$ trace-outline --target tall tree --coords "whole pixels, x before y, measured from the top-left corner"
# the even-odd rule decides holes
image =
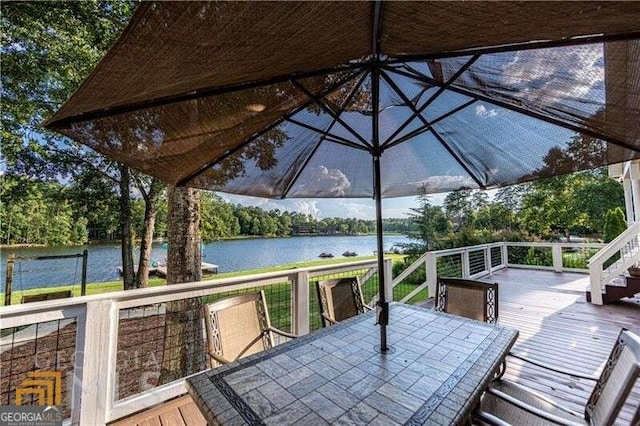
[[[2,132],[3,150],[7,163],[8,172],[48,180],[65,180],[77,174],[77,170],[93,164],[78,152],[85,151],[64,137],[44,130],[40,125],[44,119],[51,115],[71,94],[123,29],[134,8],[134,2],[85,1],[81,2],[3,2],[1,23],[3,68],[2,77],[3,96],[1,100],[3,128]],[[133,287],[133,267],[130,259],[131,249],[128,209],[129,190],[128,173],[120,168],[119,180],[123,252],[123,267],[125,271],[125,288]]]
[[[449,218],[460,228],[471,222],[471,217],[473,210],[472,195],[473,191],[468,189],[451,192],[445,197],[443,204]]]
[[[177,188],[170,185],[167,196],[169,208],[168,213],[168,243],[167,284],[176,284],[201,281],[200,222],[200,211],[201,199],[199,190],[188,188]],[[165,337],[163,359],[160,378],[160,383],[166,383],[200,371],[204,352],[201,323],[201,306],[200,299],[196,297],[174,301],[167,303],[165,319]]]
[[[409,214],[410,219],[417,228],[417,231],[408,233],[409,238],[420,241],[425,246],[421,249],[428,250],[433,250],[436,239],[444,235],[451,230],[452,226],[441,206],[433,206],[426,195],[419,198],[420,208],[412,208]]]
[[[120,198],[119,196],[120,208],[120,219],[121,241],[122,275],[124,283],[124,289],[127,290],[135,288],[134,275],[133,248],[132,217],[130,196],[129,192],[131,187],[130,180],[130,168],[120,163],[118,167],[120,173],[119,182]]]
[[[140,242],[140,252],[137,272],[135,276],[135,288],[141,288],[147,287],[149,282],[149,273],[151,258],[152,245],[159,199],[166,185],[159,180],[138,174],[134,174],[137,187],[144,200],[144,211],[142,231]]]

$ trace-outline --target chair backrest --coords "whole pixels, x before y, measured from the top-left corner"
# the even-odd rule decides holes
[[[358,277],[349,277],[347,278],[333,279],[321,281],[317,283],[318,296],[321,313],[325,315],[335,322],[339,322],[354,316],[365,312],[365,305]],[[323,323],[325,327],[330,325],[323,316]]]
[[[601,375],[587,403],[585,410],[585,416],[591,425],[612,425],[615,420],[637,381],[640,374],[640,337],[628,331],[623,329],[620,334],[605,365]],[[636,407],[636,420],[640,407]]]
[[[260,291],[227,298],[204,305],[204,317],[206,326],[207,342],[207,349],[210,354],[214,354],[231,361],[274,347],[273,334],[269,331],[270,323],[264,292]],[[217,367],[219,363],[211,357],[211,368]]]
[[[498,317],[498,284],[465,279],[439,277],[436,291],[435,306],[436,310],[485,322],[496,324]]]

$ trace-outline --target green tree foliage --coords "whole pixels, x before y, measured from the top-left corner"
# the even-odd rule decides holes
[[[2,38],[2,72],[1,76],[3,95],[1,100],[3,152],[10,172],[50,179],[57,177],[65,160],[63,153],[69,146],[68,139],[44,130],[41,125],[70,95],[87,75],[124,27],[133,10],[134,2],[126,1],[94,1],[76,2],[2,2],[0,23]]]
[[[610,242],[623,232],[624,232],[627,226],[622,208],[618,207],[617,208],[608,210],[606,214],[604,227],[603,234],[603,239],[606,243]]]
[[[201,217],[200,227],[202,240],[207,243],[222,238],[232,237],[238,235],[240,231],[240,226],[238,218],[234,215],[233,206],[225,202],[220,196],[207,192],[202,192]]]
[[[407,234],[410,239],[420,241],[425,250],[432,250],[438,238],[441,238],[452,230],[452,225],[450,221],[447,217],[442,207],[432,205],[427,196],[421,196],[419,199],[421,207],[412,209],[409,217],[417,229]]]
[[[66,188],[58,183],[45,183],[24,177],[4,176],[0,189],[0,197],[2,204],[0,211],[0,241],[5,244],[44,244],[51,245],[82,244],[86,242],[88,235],[86,229],[86,219],[82,217],[76,219]]]
[[[622,187],[606,175],[606,169],[597,169],[593,171],[582,172],[541,180],[530,184],[530,192],[523,197],[520,219],[522,226],[528,231],[543,238],[552,238],[559,234],[567,237],[571,234],[603,234],[606,211],[623,205],[624,196]]]
[[[445,198],[443,205],[446,212],[449,218],[453,223],[454,227],[461,228],[472,223],[473,219],[473,209],[474,207],[473,190],[464,189],[464,190],[450,192]]]

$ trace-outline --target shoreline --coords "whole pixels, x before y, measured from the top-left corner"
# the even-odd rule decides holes
[[[204,245],[213,244],[217,242],[224,241],[259,239],[297,238],[300,237],[363,237],[375,235],[368,233],[366,234],[295,234],[287,236],[276,236],[242,235],[230,237],[222,237],[215,241],[208,243],[201,243]],[[56,245],[34,244],[0,244],[0,250],[39,248],[53,249],[56,248],[66,248],[108,245],[120,245],[120,240],[93,240],[84,244],[72,245]],[[382,234],[385,236],[403,236],[404,234],[391,232]],[[166,243],[166,239],[155,239],[152,244],[162,244]]]
[[[251,275],[268,272],[324,265],[328,265],[340,263],[347,263],[360,260],[375,259],[375,256],[357,256],[357,257],[325,259],[288,263],[277,266],[230,272],[203,276],[203,281],[212,279]],[[20,304],[22,295],[32,295],[57,291],[71,290],[73,297],[80,297],[80,286],[79,284],[51,287],[44,287],[22,290],[16,290],[12,291],[11,304]],[[87,283],[87,295],[98,294],[119,291],[123,291],[123,283],[121,279],[116,281],[98,282]],[[151,278],[149,281],[149,287],[163,286],[166,285],[166,280],[161,278]],[[404,257],[403,255],[386,255],[396,262],[401,262]],[[4,287],[0,293],[0,297],[4,300]]]

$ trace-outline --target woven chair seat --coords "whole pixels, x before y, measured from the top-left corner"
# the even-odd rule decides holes
[[[372,309],[364,303],[360,282],[358,277],[349,277],[347,278],[324,280],[317,283],[318,298],[320,305],[320,313],[325,327],[339,322]]]
[[[203,307],[207,337],[207,347],[210,360],[210,366],[213,368],[262,351],[275,346],[274,333],[287,338],[295,338],[296,336],[273,327],[271,325],[264,292],[260,291],[231,297],[207,304]]]
[[[435,309],[439,311],[480,321],[495,324],[498,318],[498,284],[465,279],[438,277],[435,301]]]
[[[520,406],[509,402],[497,395],[499,393],[515,398],[520,402],[529,406],[543,411],[551,415],[572,423],[583,425],[587,424],[583,417],[578,413],[572,413],[560,408],[551,400],[538,393],[516,384],[502,380],[493,383],[490,390],[483,397],[480,410],[489,413],[508,423],[515,425],[549,425],[554,423],[550,421],[533,414]]]

